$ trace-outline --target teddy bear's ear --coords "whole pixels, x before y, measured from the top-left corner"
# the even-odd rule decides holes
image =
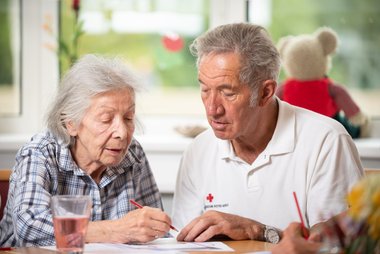
[[[334,53],[338,45],[338,37],[334,30],[333,30],[330,28],[326,27],[322,27],[315,32],[316,37],[320,42],[323,48],[324,52],[324,53],[326,56],[331,54]]]
[[[282,37],[277,44],[277,48],[280,54],[280,56],[283,56],[284,48],[285,50],[286,46],[289,42],[294,36],[284,36],[286,37]]]

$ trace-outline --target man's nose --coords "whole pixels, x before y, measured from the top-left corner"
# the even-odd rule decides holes
[[[224,110],[223,111],[223,106],[219,99],[217,95],[214,94],[210,96],[209,97],[206,102],[206,108],[207,114],[213,116],[223,114]]]

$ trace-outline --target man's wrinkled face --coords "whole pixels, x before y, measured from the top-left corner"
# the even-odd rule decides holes
[[[222,53],[220,54],[211,54],[203,56],[199,64],[198,76],[201,90],[201,96],[207,116],[208,121],[214,132],[217,137],[223,139],[232,140],[238,138],[242,138],[257,125],[256,107],[250,107],[251,90],[246,84],[242,84],[239,79],[240,62],[238,54],[232,53]]]

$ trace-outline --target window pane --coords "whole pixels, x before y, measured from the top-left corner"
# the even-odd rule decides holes
[[[337,0],[333,1],[323,0],[316,1],[312,0],[293,0],[289,1],[277,0],[249,0],[249,22],[258,23],[268,28],[269,31],[275,41],[284,36],[288,35],[309,34],[315,31],[319,27],[324,26],[328,26],[332,28],[337,32],[340,42],[337,54],[333,58],[332,67],[328,75],[336,82],[346,86],[363,111],[373,116],[380,116],[380,81],[380,46],[380,35],[379,31],[380,23],[380,1],[366,0],[359,1],[353,0]],[[283,73],[280,80],[284,79]]]
[[[138,103],[140,113],[147,114],[161,114],[202,115],[203,109],[198,91],[197,75],[194,57],[190,53],[188,47],[195,37],[208,29],[208,1],[204,0],[112,0],[82,0],[79,13],[79,22],[83,22],[84,33],[78,40],[78,55],[93,53],[122,56],[127,62],[139,75],[148,87],[148,91]],[[72,1],[63,1],[61,7],[61,38],[67,42],[75,29],[75,18]],[[61,72],[65,71],[69,64],[67,55],[61,57]],[[71,43],[65,43],[70,51]]]
[[[20,114],[20,35],[20,8],[18,0],[0,0],[0,116],[16,116]]]

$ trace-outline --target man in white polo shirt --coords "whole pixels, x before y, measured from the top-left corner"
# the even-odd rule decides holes
[[[205,241],[216,236],[223,235],[235,240],[254,239],[277,243],[281,238],[283,229],[291,222],[300,220],[293,196],[293,190],[297,194],[301,211],[308,228],[346,209],[345,195],[349,190],[364,174],[356,148],[351,138],[342,126],[337,121],[307,110],[292,106],[275,98],[276,83],[280,67],[279,54],[265,30],[259,26],[241,23],[220,26],[197,38],[191,46],[192,53],[197,56],[198,74],[201,90],[201,96],[211,128],[198,136],[185,152],[182,159],[176,185],[173,207],[173,225],[182,229],[177,239],[183,241]]]

